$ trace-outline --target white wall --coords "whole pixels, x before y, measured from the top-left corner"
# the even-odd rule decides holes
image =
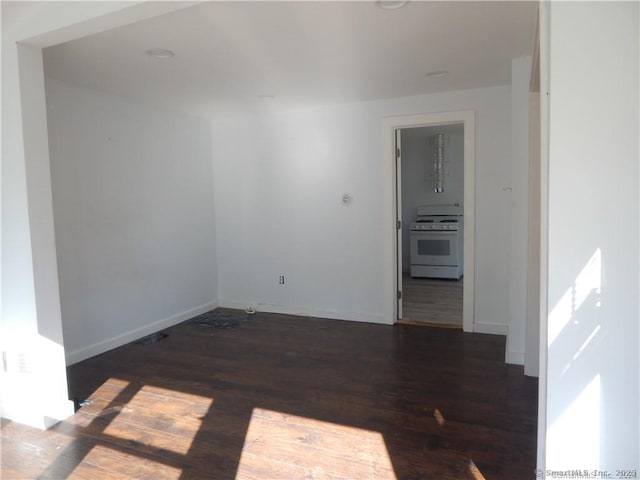
[[[215,243],[210,125],[207,120],[149,109],[119,98],[48,79],[46,85],[55,225],[65,346],[68,361],[73,363],[187,318],[211,307],[216,299]]]
[[[446,126],[403,128],[401,141],[402,145],[402,175],[403,271],[408,272],[410,268],[410,223],[415,220],[416,207],[423,205],[464,204],[464,125],[448,125]],[[433,186],[432,167],[433,150],[429,142],[431,137],[437,133],[445,133],[445,156],[447,168],[444,183],[444,191],[439,193],[434,192]]]
[[[1,252],[1,285],[0,346],[3,358],[3,367],[0,372],[1,413],[3,417],[40,428],[45,428],[73,413],[73,403],[68,399],[54,238],[42,58],[40,49],[20,43],[24,39],[53,27],[60,30],[71,17],[78,22],[86,12],[76,11],[77,15],[69,15],[69,9],[57,9],[41,4],[25,4],[2,2],[2,97]],[[100,10],[103,14],[110,6],[103,5]]]
[[[530,123],[529,127],[530,137],[529,194],[527,274],[527,291],[526,306],[527,304],[525,335],[525,358],[524,367],[525,375],[538,377],[540,370],[540,327],[541,297],[540,293],[541,277],[541,265],[543,261],[541,255],[541,126],[540,119],[541,115],[540,92],[531,92],[530,97]]]
[[[527,264],[528,246],[529,182],[529,92],[532,58],[528,56],[512,60],[511,81],[511,182],[510,186],[511,210],[509,225],[510,252],[509,257],[509,329],[506,348],[506,361],[509,363],[524,364],[527,297]]]
[[[393,322],[387,307],[393,299],[385,287],[385,276],[395,275],[387,269],[385,261],[394,255],[391,247],[385,249],[393,227],[385,222],[385,212],[392,207],[384,204],[385,190],[393,185],[393,178],[388,177],[383,150],[382,119],[386,116],[475,109],[477,126],[476,187],[476,243],[477,275],[475,313],[478,323],[505,333],[508,322],[508,242],[509,197],[502,188],[509,185],[510,127],[510,87],[481,89],[287,112],[265,112],[251,116],[213,120],[213,130],[219,288],[220,304],[244,306],[252,304],[263,310],[287,311],[384,323]],[[341,203],[342,193],[351,193],[354,201],[347,207]],[[281,274],[286,276],[285,286],[279,286],[277,280]]]
[[[2,416],[42,429],[73,413],[73,405],[68,399],[59,301],[49,175],[49,161],[46,142],[47,134],[43,82],[42,58],[38,49],[16,44],[11,37],[6,37],[8,29],[3,24],[2,59],[2,290],[0,329],[0,346],[3,358],[3,367],[0,371]]]
[[[2,214],[1,278],[2,310],[0,321],[0,346],[7,364],[0,372],[1,412],[4,417],[40,428],[44,428],[73,413],[73,403],[68,400],[57,275],[44,94],[44,82],[41,48],[187,6],[192,2],[12,2],[2,2],[2,187],[1,192]]]
[[[546,422],[546,469],[560,470],[571,468],[608,470],[613,477],[618,469],[640,469],[639,416],[638,399],[640,395],[639,318],[639,186],[639,4],[635,2],[562,3],[551,2],[550,9],[549,177],[547,377]]]

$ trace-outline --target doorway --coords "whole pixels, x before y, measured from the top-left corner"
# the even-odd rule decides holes
[[[400,130],[401,168],[399,172],[400,194],[398,200],[401,204],[402,220],[402,274],[401,278],[402,304],[398,319],[404,322],[462,328],[463,311],[464,259],[462,247],[464,235],[464,123],[404,128]]]
[[[462,204],[464,224],[462,251],[464,262],[464,279],[457,285],[462,291],[462,326],[465,332],[474,332],[474,287],[475,257],[474,253],[475,199],[475,113],[471,111],[459,111],[385,118],[384,122],[385,132],[385,141],[392,167],[393,193],[390,198],[393,208],[390,212],[394,219],[393,249],[390,253],[393,270],[393,323],[405,319],[404,305],[407,292],[411,298],[411,290],[414,286],[410,281],[404,281],[407,257],[402,252],[408,248],[409,227],[415,211],[403,212],[402,191],[402,181],[403,177],[402,166],[403,143],[402,132],[412,130],[424,134],[429,132],[431,128],[438,126],[447,129],[457,126],[461,129],[463,155],[462,168]],[[427,182],[431,182],[426,177],[426,170],[422,178]],[[409,301],[406,307],[411,311]]]

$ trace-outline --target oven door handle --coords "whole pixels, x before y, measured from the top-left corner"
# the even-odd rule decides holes
[[[458,231],[457,230],[439,231],[426,231],[422,230],[420,231],[412,231],[412,233],[416,233],[424,235],[449,235],[458,233]]]

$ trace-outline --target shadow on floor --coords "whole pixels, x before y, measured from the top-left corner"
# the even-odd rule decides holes
[[[511,479],[531,477],[535,464],[537,381],[523,376],[521,367],[504,366],[504,337],[466,334],[456,330],[377,325],[259,313],[235,329],[214,329],[187,322],[166,330],[168,338],[150,345],[129,344],[68,368],[70,396],[92,400],[68,420],[29,440],[31,446],[36,441],[44,454],[32,465],[35,478],[57,478],[284,478]],[[11,456],[7,472],[20,451],[25,452],[24,442],[2,453]]]

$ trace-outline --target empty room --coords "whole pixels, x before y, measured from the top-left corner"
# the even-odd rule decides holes
[[[386,0],[343,2],[2,2],[2,453],[1,478],[273,478],[488,479],[563,478],[571,470],[598,472],[601,478],[633,478],[639,466],[638,268],[638,219],[638,3],[443,2]],[[624,235],[604,234],[593,218],[620,218]],[[594,96],[604,78],[614,78],[611,88]]]

